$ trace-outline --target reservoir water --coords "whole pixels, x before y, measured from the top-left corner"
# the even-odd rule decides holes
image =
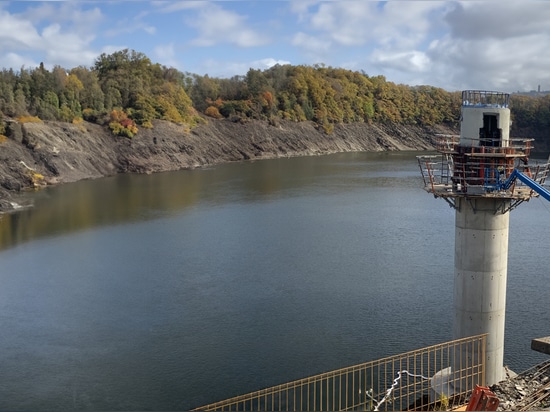
[[[454,239],[454,211],[445,203],[424,192],[414,153],[347,154],[228,164],[205,169],[146,175],[126,175],[53,187],[27,197],[35,206],[0,218],[0,409],[182,410],[322,372],[451,340]],[[510,227],[505,363],[518,373],[547,358],[530,350],[530,339],[550,335],[549,293],[547,249],[550,220],[550,203],[536,198],[512,212]]]

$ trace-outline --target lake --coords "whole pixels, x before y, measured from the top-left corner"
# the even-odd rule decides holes
[[[0,218],[0,367],[0,409],[184,410],[299,378],[451,340],[454,239],[454,210],[424,191],[415,153],[350,153],[314,157],[290,158],[227,164],[204,169],[145,175],[124,175],[48,188],[22,198],[35,206]],[[549,335],[550,320],[547,251],[550,216],[550,202],[535,198],[512,212],[510,226],[505,363],[518,373],[548,358],[530,350],[530,339]]]

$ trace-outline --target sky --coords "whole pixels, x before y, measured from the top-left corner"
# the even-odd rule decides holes
[[[450,91],[476,89],[510,92],[550,89],[550,0],[479,0],[457,1],[426,0],[374,1],[365,0],[197,1],[94,1],[0,1],[0,68],[34,68],[42,62],[48,70],[57,65],[69,69],[79,66],[92,67],[99,55],[127,49],[143,53],[153,62],[186,72],[223,78],[246,74],[250,68],[264,70],[276,64],[321,65],[365,72],[369,76],[383,75],[389,81],[399,84],[436,86]]]

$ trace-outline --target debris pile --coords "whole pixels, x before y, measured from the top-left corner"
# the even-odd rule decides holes
[[[549,360],[530,369],[512,378],[502,381],[494,385],[489,389],[498,397],[500,402],[497,411],[504,411],[550,410],[550,360]]]

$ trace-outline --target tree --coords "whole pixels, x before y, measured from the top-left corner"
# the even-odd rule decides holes
[[[82,109],[90,109],[94,112],[102,112],[105,108],[105,95],[100,86],[98,77],[96,72],[81,66],[80,67],[74,68],[70,71],[70,75],[76,76],[83,86],[79,91],[79,101]]]
[[[198,111],[203,112],[208,106],[208,100],[215,100],[219,97],[220,87],[218,80],[210,78],[208,75],[202,76],[194,75],[193,84],[189,92],[190,97],[193,105]]]

